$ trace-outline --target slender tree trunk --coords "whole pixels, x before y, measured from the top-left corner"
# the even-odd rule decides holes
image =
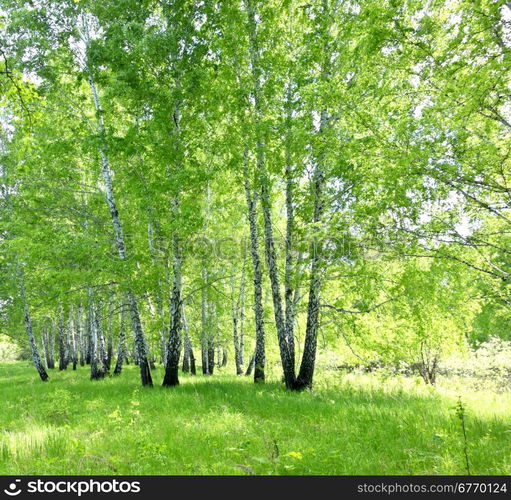
[[[246,253],[244,257],[242,275],[242,284],[240,292],[240,299],[239,322],[239,350],[240,362],[242,366],[244,364],[245,348],[245,311],[246,289]]]
[[[47,330],[44,326],[41,331],[42,349],[42,351],[46,365],[46,368],[49,369],[49,361],[48,363],[49,357],[48,338],[48,334]]]
[[[106,343],[105,338],[103,332],[103,326],[100,320],[98,319],[96,327],[96,332],[98,348],[99,357],[104,368],[106,372],[108,372],[107,355]],[[98,306],[96,314],[96,317],[99,318],[101,309]]]
[[[201,359],[202,373],[205,375],[209,375],[209,368],[208,351],[207,344],[201,344]]]
[[[77,327],[73,313],[73,309],[71,306],[69,314],[69,328],[70,348],[72,367],[73,370],[76,370],[78,362],[77,343],[76,339],[77,335],[76,329]]]
[[[128,290],[128,302],[130,306],[130,312],[132,328],[135,333],[134,337],[135,345],[135,351],[137,364],[139,365],[142,385],[145,386],[152,386],[153,384],[147,355],[147,351],[145,338],[140,320],[137,301],[131,290]]]
[[[243,370],[242,366],[241,357],[240,343],[238,333],[238,316],[234,311],[232,320],[233,322],[233,337],[235,365],[236,370],[236,374],[239,375],[243,374]]]
[[[23,273],[20,266],[18,266],[18,272],[20,291],[20,296],[23,304],[24,316],[27,334],[31,350],[32,359],[38,373],[42,381],[47,381],[49,377],[44,367],[39,354],[36,342],[34,337],[29,309],[26,296],[24,278]]]
[[[73,357],[72,338],[72,324],[70,318],[67,323],[66,332],[66,343],[67,361],[67,365],[68,367],[70,363],[72,364]]]
[[[215,347],[213,339],[210,337],[208,340],[207,348],[208,358],[208,374],[213,376],[214,372],[215,360]]]
[[[82,368],[85,364],[85,338],[83,324],[83,310],[81,302],[77,310],[76,321],[77,331],[78,337],[77,342],[78,340],[78,351],[79,363]]]
[[[127,356],[125,343],[126,335],[126,313],[124,303],[122,306],[120,323],[119,330],[118,348],[116,364],[113,374],[116,375],[120,375],[122,371],[123,362]]]
[[[160,361],[163,366],[167,365],[166,364],[166,356],[167,352],[166,345],[166,325],[164,312],[163,301],[160,292],[158,290],[156,299],[157,301],[157,309],[159,318],[161,323],[159,331],[159,339],[160,357]],[[159,282],[158,287],[162,286]]]
[[[93,350],[92,341],[93,315],[92,290],[89,286],[88,291],[88,301],[86,319],[86,364],[91,366],[92,360],[92,348]]]
[[[295,346],[294,335],[295,313],[295,299],[294,295],[295,289],[294,282],[295,272],[293,254],[294,218],[294,177],[291,148],[292,128],[292,93],[291,84],[289,84],[287,92],[286,105],[286,133],[285,154],[286,160],[285,168],[286,190],[286,229],[285,252],[285,274],[284,278],[285,296],[285,335],[290,368],[293,374],[295,373]]]
[[[108,325],[107,338],[106,361],[106,366],[108,372],[111,366],[111,362],[113,355],[113,314],[114,298],[112,292],[109,297],[108,308]]]
[[[311,275],[309,289],[309,298],[307,312],[307,318],[304,348],[299,375],[297,381],[297,388],[309,388],[312,386],[317,344],[317,335],[319,316],[319,305],[321,281],[319,256],[315,256],[312,261],[311,268]]]
[[[66,330],[64,320],[64,314],[62,304],[60,304],[59,309],[58,331],[59,341],[59,370],[62,371],[67,369],[68,363],[67,340]]]
[[[43,329],[43,340],[44,352],[46,360],[46,365],[48,369],[54,369],[53,340],[53,334],[51,328],[51,324],[50,327]]]
[[[159,329],[159,340],[160,362],[166,367],[167,342],[166,339],[166,325],[163,300],[161,294],[162,284],[161,279],[158,279],[157,287],[155,295],[156,303],[156,310],[160,324]],[[153,210],[150,204],[149,207],[149,217],[147,234],[148,232],[148,244],[153,266],[156,268],[157,260],[157,250],[154,244],[154,231],[152,217],[153,219]],[[150,194],[148,191],[147,195],[149,198]],[[142,163],[141,158],[139,163]]]
[[[275,322],[277,333],[280,354],[284,375],[284,380],[287,388],[293,388],[295,383],[294,350],[294,346],[290,344],[286,321],[283,310],[279,276],[279,272],[273,232],[273,225],[271,213],[271,208],[267,182],[263,181],[261,197],[261,202],[263,209],[263,215],[265,234],[265,245],[267,264],[271,287]]]
[[[188,348],[190,363],[190,372],[192,375],[196,375],[196,362],[193,350],[193,347],[190,340],[188,334],[185,338],[185,340],[188,344]]]
[[[172,237],[173,255],[173,278],[170,307],[170,319],[169,338],[167,346],[166,355],[165,375],[163,382],[163,386],[177,386],[179,383],[179,362],[181,346],[182,316],[182,255],[178,236],[175,232]],[[177,98],[173,112],[173,136],[175,143],[176,149],[181,150],[180,131],[181,109],[181,101]],[[179,203],[178,194],[173,194],[171,201],[171,213],[174,218],[177,218],[179,214]],[[175,82],[176,90],[180,92],[180,80],[178,77]],[[180,169],[179,164],[174,167]]]
[[[248,215],[250,234],[250,245],[253,269],[254,301],[254,308],[256,335],[254,382],[264,382],[265,376],[265,345],[264,316],[262,300],[262,278],[261,263],[259,251],[259,239],[257,223],[257,192],[251,190],[248,168],[248,146],[246,146],[244,151],[243,164],[245,192],[248,211]]]
[[[208,316],[210,323],[210,334],[208,340],[208,372],[210,375],[214,375],[215,363],[215,347],[214,328],[214,324],[216,327],[216,312],[211,301],[208,304]]]
[[[100,343],[101,331],[100,309],[99,304],[94,302],[94,298],[92,292],[92,290],[89,286],[89,297],[91,317],[91,379],[95,380],[104,378],[106,374],[106,368],[104,364],[104,356],[102,356]]]
[[[54,369],[55,367],[55,337],[54,330],[55,330],[53,322],[50,324],[50,328],[48,337],[49,357],[48,368],[50,369]]]
[[[242,349],[243,343],[241,327],[241,305],[243,301],[245,274],[245,262],[243,262],[242,274],[239,292],[237,299],[235,301],[235,293],[236,289],[235,284],[235,269],[233,265],[231,288],[232,297],[231,298],[231,312],[233,328],[233,337],[235,365],[237,375],[243,374],[243,367],[242,369],[243,360]]]
[[[255,362],[255,351],[254,353],[251,357],[248,364],[247,369],[245,373],[246,376],[250,376],[254,368]]]
[[[190,357],[186,340],[184,337],[183,342],[183,356],[182,369],[183,373],[189,373],[190,371]]]
[[[101,303],[101,299],[98,297],[95,303],[95,315],[94,313],[95,323],[96,347],[98,356],[101,363],[102,368],[108,373],[107,354],[106,342],[104,334],[104,325],[105,323],[103,315],[103,308]]]
[[[279,278],[278,264],[273,231],[272,212],[269,181],[265,163],[265,145],[260,130],[262,115],[260,96],[260,77],[261,71],[259,57],[259,49],[256,16],[253,0],[246,0],[249,32],[249,46],[253,84],[254,108],[256,136],[256,154],[257,174],[261,187],[261,203],[263,214],[265,242],[265,252],[272,293],[275,322],[286,387],[293,388],[295,381],[294,359],[291,355],[286,329],[286,324],[283,309]]]
[[[91,328],[91,372],[90,379],[95,380],[101,379],[106,375],[104,370],[98,354],[98,350],[97,331],[99,324],[97,320],[96,312],[93,307],[93,312]]]
[[[296,389],[312,388],[317,346],[317,337],[319,321],[319,313],[320,293],[322,282],[321,268],[322,264],[322,247],[320,238],[315,234],[310,247],[311,263],[308,306],[304,346],[300,368],[296,383]],[[324,167],[324,152],[320,151],[317,158],[313,176],[313,195],[314,205],[313,222],[316,227],[322,219],[324,208],[324,186],[325,182]],[[319,133],[323,135],[329,124],[329,117],[326,109],[321,111]],[[329,68],[329,63],[325,63],[325,67]],[[326,0],[323,1],[326,6]]]
[[[208,306],[207,297],[207,289],[208,275],[205,260],[203,257],[201,273],[202,280],[201,301],[201,352],[202,372],[205,376],[210,374],[209,368],[210,364],[209,359],[209,339],[210,335],[209,330]]]
[[[92,64],[89,57],[87,57],[87,66],[89,83],[96,111],[98,126],[100,137],[100,151],[102,163],[102,174],[106,189],[106,198],[109,208],[119,256],[121,261],[126,261],[126,250],[125,243],[121,221],[114,195],[110,165],[107,150],[106,132],[103,117],[103,112],[94,80]],[[149,365],[145,337],[140,319],[140,315],[136,298],[132,291],[128,289],[128,300],[130,307],[131,323],[134,334],[140,370],[141,382],[143,386],[152,386],[153,384]],[[89,52],[90,40],[87,23],[85,17],[83,18],[84,38],[87,53]]]
[[[163,382],[163,386],[175,386],[179,384],[179,378],[178,373],[181,343],[181,336],[182,320],[181,316],[182,306],[181,302],[182,286],[182,277],[181,273],[182,259],[179,241],[177,235],[173,235],[173,283],[170,307],[170,326],[169,339],[167,347],[165,374]],[[173,212],[176,213],[176,208],[177,201],[174,201]]]
[[[193,348],[189,334],[188,327],[184,311],[184,306],[182,306],[182,315],[184,338],[184,345],[183,368],[183,372],[187,373],[196,374],[195,357],[194,358]]]
[[[321,239],[314,233],[310,249],[311,263],[309,290],[309,301],[307,307],[307,323],[305,329],[305,339],[301,364],[296,383],[296,389],[311,388],[313,380],[318,336],[320,294],[322,282],[321,267],[323,263]],[[314,212],[312,221],[316,228],[323,218],[324,206],[325,168],[325,146],[323,140],[316,155],[316,163],[313,176],[313,190]],[[321,77],[322,83],[327,83],[330,77],[332,60],[329,48],[329,32],[331,21],[329,13],[329,0],[322,0],[322,14],[325,18],[323,24],[325,31]],[[331,120],[325,103],[320,116],[319,135],[323,137],[331,125]]]
[[[219,325],[217,308],[215,303],[213,303],[214,316],[215,332],[215,337],[214,346],[216,349],[216,357],[217,367],[221,366],[222,353],[222,349],[220,335],[220,329]]]

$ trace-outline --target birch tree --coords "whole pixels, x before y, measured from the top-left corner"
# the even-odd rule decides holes
[[[85,65],[92,96],[96,112],[98,132],[100,137],[100,151],[102,166],[102,174],[105,186],[105,196],[110,211],[111,219],[120,260],[126,261],[126,248],[122,225],[114,194],[110,164],[107,152],[108,148],[103,113],[94,77],[94,68],[90,56],[90,45],[91,39],[89,29],[89,21],[85,12],[80,19],[82,40],[85,45]],[[152,386],[152,380],[146,347],[146,341],[142,326],[136,297],[132,291],[128,289],[127,296],[130,307],[131,322],[135,337],[135,342],[138,356],[141,380],[143,386]]]

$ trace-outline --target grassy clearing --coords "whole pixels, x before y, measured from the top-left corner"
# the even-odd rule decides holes
[[[129,365],[121,377],[89,382],[87,370],[52,372],[50,383],[39,382],[33,368],[24,363],[0,363],[0,473],[5,474],[465,474],[461,426],[453,408],[461,388],[427,388],[414,379],[383,379],[373,376],[330,374],[319,375],[315,391],[296,394],[285,391],[277,380],[257,387],[247,378],[221,374],[213,377],[183,377],[181,386],[173,389],[140,389],[137,368]],[[471,472],[475,474],[511,474],[511,395],[465,391],[462,396],[467,408],[466,421]],[[159,367],[154,378],[161,381],[163,372]]]

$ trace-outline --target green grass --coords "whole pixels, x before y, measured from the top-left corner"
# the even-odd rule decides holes
[[[454,409],[459,388],[427,388],[414,379],[381,379],[374,376],[320,374],[314,392],[289,393],[276,381],[256,386],[247,378],[222,374],[211,377],[183,377],[179,388],[140,388],[137,367],[129,366],[120,377],[91,382],[86,369],[64,372],[52,371],[50,383],[40,383],[32,366],[25,363],[0,363],[0,474],[465,474],[461,426]],[[468,452],[472,474],[509,474],[511,470],[511,394],[465,392],[462,396],[467,408]],[[161,367],[154,372],[154,379],[160,382],[163,373]]]

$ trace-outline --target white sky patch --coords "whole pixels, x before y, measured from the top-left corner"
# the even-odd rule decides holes
[[[426,16],[428,13],[431,2],[431,0],[428,0],[425,6],[415,14],[412,18],[412,24],[416,30],[419,26],[420,22],[424,16]]]
[[[312,111],[313,125],[316,132],[319,132],[321,120],[321,116],[319,112],[317,111]]]
[[[82,71],[86,66],[86,56],[85,58],[86,50],[86,46],[85,42],[81,39],[77,39],[71,36],[69,40],[69,45],[75,57],[75,61]]]
[[[72,36],[69,39],[69,45],[75,57],[75,61],[82,71],[86,69],[86,49],[91,40],[99,39],[102,35],[103,31],[95,17],[89,13],[82,13],[79,18],[77,28],[80,35],[78,39]]]
[[[508,102],[504,104],[501,109],[501,112],[503,116],[506,120],[511,122],[511,102]],[[511,90],[511,83],[509,86],[510,92]]]
[[[473,224],[471,224],[469,217],[465,216],[462,220],[455,225],[455,229],[457,233],[458,233],[463,237],[465,238],[471,235],[473,231]]]
[[[200,13],[196,18],[194,21],[194,26],[197,31],[201,31],[200,30],[207,20],[207,15],[204,13]]]
[[[360,13],[360,6],[358,2],[346,2],[345,5],[346,12],[348,12],[357,15]]]
[[[460,24],[462,17],[461,13],[457,12],[455,13],[451,13],[447,21],[450,26],[457,26]]]
[[[43,81],[43,80],[40,76],[35,73],[26,71],[24,71],[23,74],[23,80],[27,82],[36,86],[39,86]]]
[[[432,105],[432,101],[431,101],[430,97],[426,97],[414,108],[413,112],[413,116],[417,119],[421,118],[423,110],[427,107]]]
[[[509,2],[501,7],[501,12],[503,24],[502,30],[503,32],[503,40],[507,47],[511,47],[511,5]]]
[[[381,51],[384,55],[388,55],[402,47],[402,44],[398,43],[400,44],[388,44],[382,47]]]

